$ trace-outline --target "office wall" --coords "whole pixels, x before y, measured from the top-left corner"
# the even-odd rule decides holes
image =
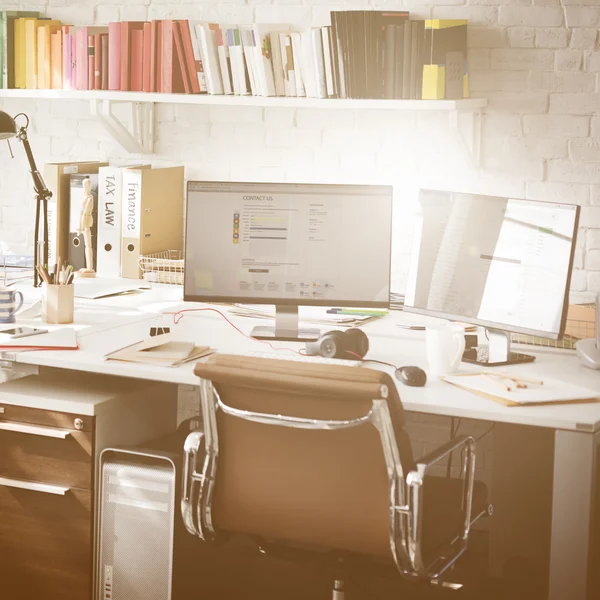
[[[481,167],[475,167],[449,123],[448,113],[377,111],[158,106],[156,155],[147,158],[156,164],[185,164],[188,178],[249,180],[393,183],[396,189],[394,287],[402,292],[413,225],[412,217],[418,188],[427,186],[577,203],[583,208],[572,290],[577,300],[600,291],[600,57],[599,41],[600,7],[596,0],[439,0],[435,6],[416,0],[230,0],[226,1],[188,0],[34,0],[28,1],[0,0],[0,8],[38,9],[72,24],[181,17],[236,23],[265,22],[291,22],[304,26],[327,24],[330,8],[408,8],[414,17],[469,18],[469,61],[472,96],[484,96],[490,101],[483,120]],[[48,160],[109,158],[119,162],[138,162],[145,157],[127,155],[91,117],[86,102],[28,101],[2,101],[2,109],[12,113],[26,111],[32,119],[31,142],[39,165]],[[16,253],[32,252],[34,206],[23,149],[15,141],[13,161],[6,146],[0,144],[0,250]]]

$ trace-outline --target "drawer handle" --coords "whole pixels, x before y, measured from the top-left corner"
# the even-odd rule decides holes
[[[71,430],[57,429],[48,427],[9,422],[0,422],[0,430],[10,431],[27,434],[53,438],[58,439],[66,439],[71,434]]]
[[[22,489],[57,495],[65,495],[71,488],[46,484],[42,483],[11,479],[0,477],[0,486]]]

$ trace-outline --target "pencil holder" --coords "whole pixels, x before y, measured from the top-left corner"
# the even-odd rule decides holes
[[[45,323],[54,324],[64,324],[73,322],[74,308],[74,284],[67,285],[49,284],[44,282],[42,285],[42,319]]]

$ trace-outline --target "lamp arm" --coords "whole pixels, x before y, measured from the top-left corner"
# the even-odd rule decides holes
[[[40,172],[38,171],[28,138],[26,128],[21,126],[18,136],[19,140],[22,141],[29,163],[35,191],[37,195],[38,199],[47,199],[52,197],[52,192],[47,187]]]

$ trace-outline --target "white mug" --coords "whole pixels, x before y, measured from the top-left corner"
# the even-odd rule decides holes
[[[23,296],[21,292],[5,287],[0,287],[0,323],[15,323],[15,315],[21,307],[23,303]]]
[[[448,323],[439,325],[426,327],[426,351],[428,366],[427,375],[433,377],[438,377],[455,372],[458,370],[465,348],[464,327],[453,323]]]

